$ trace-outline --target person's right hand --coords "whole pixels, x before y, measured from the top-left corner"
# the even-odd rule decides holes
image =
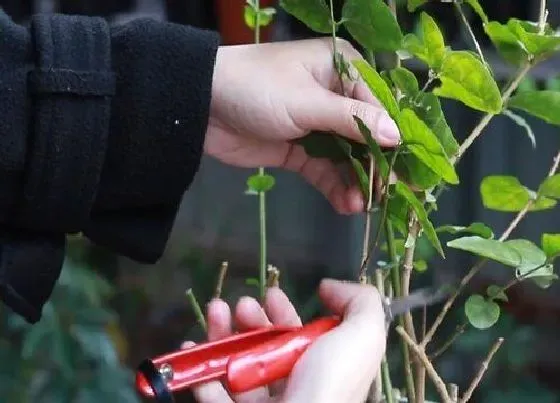
[[[320,286],[319,292],[322,302],[334,313],[343,317],[342,323],[316,340],[299,359],[288,378],[267,387],[258,388],[242,394],[230,396],[220,382],[212,382],[192,388],[198,403],[265,403],[269,402],[296,403],[353,403],[364,402],[370,386],[377,374],[386,346],[385,317],[378,292],[372,286],[341,282],[333,280],[324,280]],[[293,306],[284,293],[279,288],[270,288],[267,293],[264,310],[254,298],[244,297],[237,304],[234,319],[237,329],[243,331],[274,325],[285,326],[301,326],[301,322]],[[228,336],[232,333],[231,324],[232,320],[229,306],[221,300],[213,300],[208,307],[207,319],[209,340],[217,340]],[[185,342],[185,349],[195,344],[191,342]]]

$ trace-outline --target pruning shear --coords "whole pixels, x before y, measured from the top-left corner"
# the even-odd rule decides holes
[[[317,319],[301,327],[284,327],[274,326],[236,334],[220,340],[200,344],[190,348],[180,350],[151,359],[144,360],[138,367],[136,375],[136,387],[141,394],[149,398],[155,398],[158,403],[174,403],[173,393],[210,381],[221,380],[226,388],[232,393],[242,393],[287,377],[298,359],[315,340],[341,323],[341,317],[331,316]],[[417,308],[434,304],[442,300],[451,291],[447,288],[441,287],[437,289],[431,288],[420,289],[404,298],[394,299],[385,298],[382,302],[385,313],[387,329],[396,317]]]

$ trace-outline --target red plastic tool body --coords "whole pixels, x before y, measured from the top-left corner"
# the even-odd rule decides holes
[[[241,393],[270,383],[288,376],[298,359],[313,341],[339,324],[341,319],[335,317],[324,317],[316,320],[302,327],[270,327],[233,335],[224,339],[199,345],[191,348],[160,356],[151,361],[158,368],[165,364],[171,368],[172,377],[166,381],[168,389],[175,392],[203,383],[214,380],[222,380],[232,393]],[[149,383],[141,373],[137,373],[136,380],[137,389],[146,397],[153,397],[154,393]]]

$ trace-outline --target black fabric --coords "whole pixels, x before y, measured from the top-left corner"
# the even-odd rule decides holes
[[[113,251],[144,263],[155,263],[163,253],[182,197],[198,170],[208,118],[213,69],[219,38],[217,34],[188,27],[142,19],[112,28],[101,18],[57,15],[39,15],[32,18],[29,29],[15,24],[0,10],[0,94],[0,299],[30,322],[39,321],[44,303],[48,300],[62,267],[66,234],[81,231],[93,241]]]

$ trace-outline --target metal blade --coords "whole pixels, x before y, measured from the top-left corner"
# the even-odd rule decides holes
[[[451,293],[453,287],[446,286],[435,288],[425,288],[416,291],[403,298],[401,298],[385,301],[385,304],[387,319],[390,322],[397,316],[418,308],[435,304],[441,301]]]

